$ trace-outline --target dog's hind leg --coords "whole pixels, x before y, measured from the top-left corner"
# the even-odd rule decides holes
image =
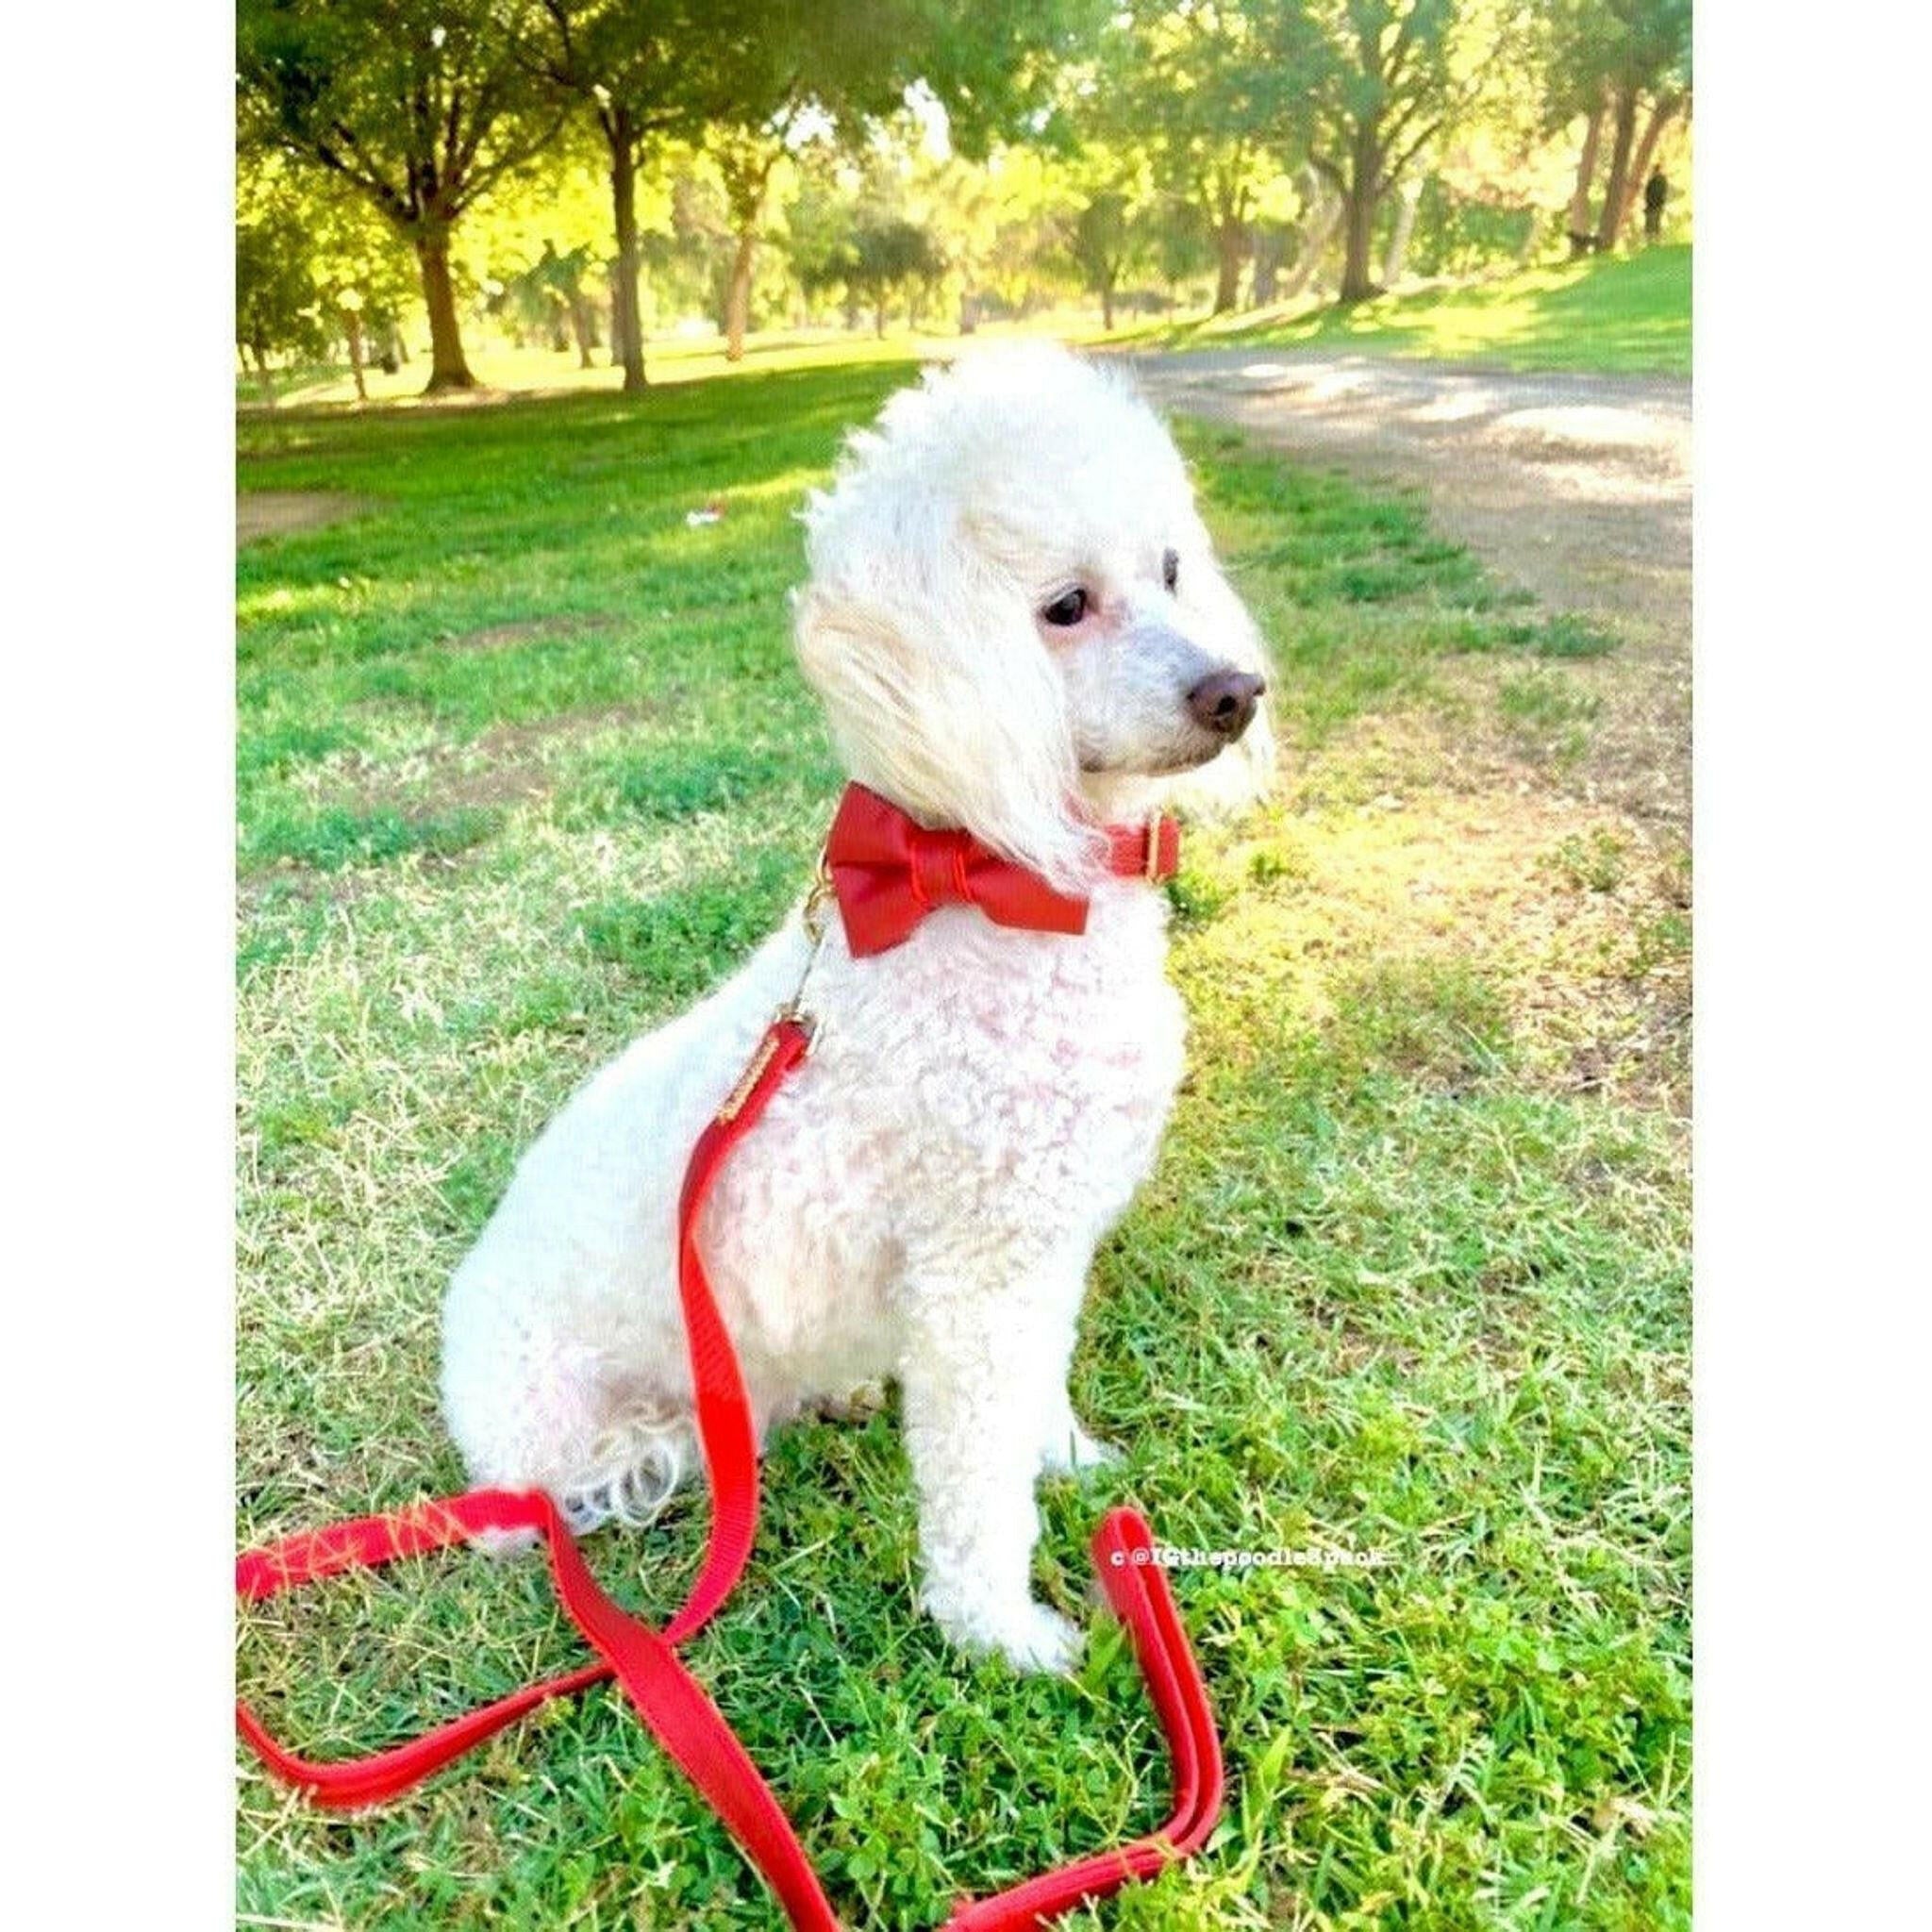
[[[511,1295],[479,1269],[465,1269],[453,1283],[446,1313],[442,1389],[444,1415],[475,1485],[549,1492],[575,1531],[605,1524],[647,1524],[699,1463],[687,1401],[637,1367],[640,1350],[630,1339],[596,1343],[576,1339],[530,1295]]]

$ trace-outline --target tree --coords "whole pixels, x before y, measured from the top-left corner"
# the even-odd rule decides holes
[[[1384,195],[1464,104],[1474,89],[1458,75],[1452,55],[1457,0],[1304,0],[1280,11],[1274,22],[1290,124],[1306,112],[1308,158],[1340,199],[1344,252],[1339,300],[1347,305],[1379,292],[1372,273],[1375,218]],[[1306,91],[1299,108],[1292,97],[1297,87]]]
[[[741,358],[755,257],[774,170],[797,142],[799,127],[814,123],[853,154],[918,92],[929,108],[945,111],[952,142],[966,152],[981,151],[994,136],[1024,126],[1035,140],[1046,137],[1054,65],[1076,45],[1097,19],[1103,0],[983,0],[975,7],[954,0],[766,0],[754,42],[758,58],[743,63],[733,108],[716,116],[708,145],[720,171],[733,229],[733,254],[725,305],[726,358]],[[907,218],[924,237],[924,267],[912,279],[924,282],[944,272],[944,255],[926,222]],[[889,225],[874,223],[868,247],[881,248]]]
[[[913,83],[924,79],[953,112],[955,142],[970,149],[1017,119],[1045,96],[1041,59],[1089,25],[1105,0],[994,0],[973,8],[957,0],[529,0],[537,14],[525,38],[533,68],[592,113],[608,145],[617,246],[613,311],[628,390],[644,386],[638,286],[640,252],[634,196],[637,173],[647,143],[666,138],[708,140],[733,224],[733,257],[724,302],[728,355],[741,354],[755,260],[771,179],[801,117],[821,118],[852,142],[869,118],[889,113]]]
[[[601,314],[608,289],[611,213],[602,142],[588,116],[568,123],[540,169],[502,183],[466,224],[454,257],[455,265],[487,291],[490,312],[511,321],[522,334],[536,328],[556,347],[567,348],[574,338],[582,368],[593,367],[590,352],[602,342]]]
[[[1179,6],[1141,0],[1116,15],[1103,40],[1094,84],[1079,118],[1103,139],[1146,152],[1158,185],[1193,204],[1211,241],[1216,267],[1215,313],[1234,308],[1243,269],[1253,252],[1262,193],[1288,164],[1285,149],[1291,142],[1262,24],[1280,12],[1279,0],[1190,0]]]
[[[1067,248],[1087,288],[1100,298],[1105,330],[1110,333],[1114,325],[1114,298],[1123,274],[1145,255],[1145,239],[1138,213],[1122,189],[1108,189],[1094,195],[1082,206],[1073,223]]]
[[[1587,255],[1594,245],[1595,240],[1591,219],[1592,193],[1607,104],[1600,92],[1590,104],[1565,225],[1572,258]]]
[[[1161,195],[1147,209],[1147,264],[1162,284],[1167,310],[1174,308],[1181,285],[1205,274],[1212,257],[1200,211],[1191,202],[1174,195]]]
[[[885,336],[888,301],[918,281],[930,281],[944,272],[945,262],[928,231],[904,217],[867,215],[857,225],[841,269],[849,287],[873,307],[876,337]]]
[[[942,252],[958,286],[959,327],[970,333],[987,313],[1023,314],[1044,299],[1048,285],[1058,286],[1072,273],[1064,245],[1069,226],[1086,192],[1108,183],[1080,180],[1053,145],[1032,142],[999,146],[980,164],[969,164],[956,155],[938,162],[916,152],[908,155],[900,192],[901,211],[926,227]]]
[[[244,149],[237,156],[237,342],[251,354],[267,394],[269,355],[325,356],[339,332],[348,343],[358,395],[364,394],[364,343],[389,367],[398,359],[401,322],[419,287],[413,260],[390,225],[335,177],[304,168],[275,150]]]
[[[1573,253],[1613,248],[1626,225],[1663,132],[1690,100],[1691,46],[1691,0],[1553,0],[1549,13],[1552,120],[1558,122],[1587,116],[1569,218]],[[1592,229],[1589,214],[1605,123],[1609,126],[1611,148],[1600,212]]]
[[[800,82],[791,89],[786,99],[758,125],[740,121],[716,129],[708,145],[724,192],[731,237],[731,258],[726,284],[724,318],[727,361],[741,360],[749,321],[756,252],[764,220],[768,193],[774,173],[785,156],[791,132],[806,105]]]
[[[276,398],[269,358],[285,353],[320,355],[327,344],[328,329],[323,315],[323,295],[313,269],[305,210],[281,169],[254,169],[238,173],[235,257],[236,341],[252,358],[264,404],[272,408]]]
[[[639,171],[650,144],[673,138],[695,139],[706,124],[756,86],[746,70],[764,71],[769,61],[756,34],[760,9],[738,0],[534,0],[520,35],[525,64],[563,99],[587,111],[602,139],[608,169],[615,254],[611,278],[613,353],[624,368],[623,389],[631,393],[646,388],[640,292],[641,254],[637,195]]]
[[[518,39],[498,9],[414,0],[240,0],[237,24],[238,86],[245,134],[334,175],[361,193],[409,245],[417,259],[431,334],[430,392],[475,383],[464,355],[450,266],[451,239],[463,215],[495,182],[529,162],[557,135],[562,113],[537,98],[518,53]]]

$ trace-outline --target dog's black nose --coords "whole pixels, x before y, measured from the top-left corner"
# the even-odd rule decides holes
[[[1200,725],[1231,742],[1239,739],[1250,724],[1265,688],[1264,679],[1252,675],[1223,670],[1210,675],[1189,691],[1187,701],[1191,714]]]

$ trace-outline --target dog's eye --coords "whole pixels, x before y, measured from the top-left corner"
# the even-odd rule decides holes
[[[1041,613],[1043,621],[1052,625],[1066,627],[1077,625],[1087,613],[1089,606],[1088,594],[1084,589],[1076,587],[1043,607]]]
[[[1176,551],[1171,548],[1164,552],[1162,563],[1163,579],[1166,590],[1171,593],[1176,591],[1178,575],[1178,556]]]

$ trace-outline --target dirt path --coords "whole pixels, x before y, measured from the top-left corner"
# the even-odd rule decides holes
[[[1564,668],[1599,696],[1603,707],[1578,777],[1588,795],[1677,832],[1688,826],[1690,729],[1690,384],[1679,378],[1562,374],[1531,375],[1352,355],[1234,349],[1134,358],[1141,383],[1162,407],[1228,422],[1304,459],[1335,464],[1369,478],[1424,487],[1437,525],[1552,608],[1600,618],[1623,644],[1612,656]]]
[[[236,502],[237,542],[242,544],[263,539],[317,528],[358,512],[367,507],[360,498],[335,492],[277,491],[238,491]]]

